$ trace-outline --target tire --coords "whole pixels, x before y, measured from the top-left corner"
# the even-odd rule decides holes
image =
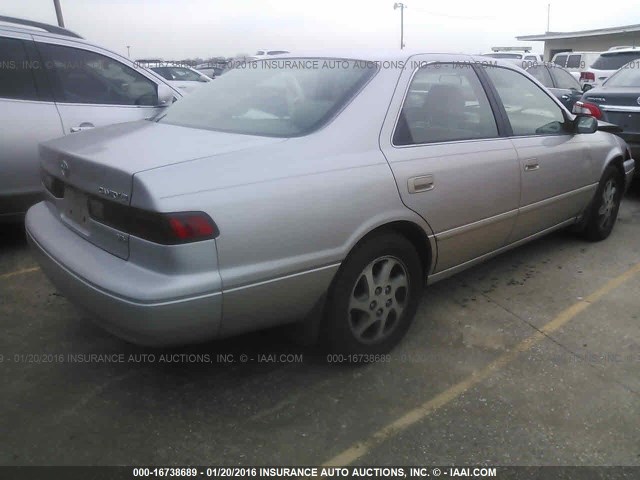
[[[403,236],[392,232],[379,234],[367,239],[353,250],[341,266],[330,288],[325,311],[325,339],[329,351],[346,355],[357,354],[380,354],[389,352],[405,335],[413,319],[424,288],[424,275],[421,260],[413,245]]]
[[[604,171],[593,200],[589,210],[584,231],[584,237],[590,241],[601,241],[607,238],[610,234],[615,224],[624,191],[624,181],[621,175],[615,166],[610,165]]]

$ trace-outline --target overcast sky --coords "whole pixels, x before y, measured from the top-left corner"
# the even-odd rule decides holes
[[[325,48],[394,48],[399,46],[400,12],[393,9],[394,0],[61,0],[66,27],[75,31],[91,41],[126,55],[126,45],[131,45],[131,58],[156,57],[167,59],[182,59],[191,57],[230,56],[240,53],[252,53],[261,48],[294,50]],[[546,29],[548,0],[528,0],[525,7],[523,3],[491,0],[430,1],[406,0],[405,21],[405,45],[409,48],[435,52],[455,52],[482,53],[494,46],[532,45],[535,51],[542,52],[542,42],[521,43],[515,40],[514,36],[543,33]],[[640,23],[640,10],[635,2],[604,3],[600,0],[551,1],[551,31],[570,31]],[[56,24],[53,0],[0,0],[0,14],[20,17]],[[598,14],[586,14],[590,9]]]

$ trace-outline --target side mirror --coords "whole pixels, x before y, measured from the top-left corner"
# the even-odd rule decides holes
[[[589,84],[585,84],[582,88],[582,91],[585,92],[586,92],[592,89],[593,87],[593,86]]]
[[[591,116],[579,116],[574,120],[575,132],[579,134],[590,134],[595,133],[598,129],[598,123],[597,119]]]
[[[173,99],[174,94],[172,90],[168,85],[162,83],[158,85],[157,89],[158,93],[158,106],[167,106],[171,104]]]

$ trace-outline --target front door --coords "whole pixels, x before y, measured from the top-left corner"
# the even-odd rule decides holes
[[[510,138],[518,153],[522,188],[518,220],[509,241],[517,241],[576,217],[588,203],[594,191],[591,153],[585,137],[572,133],[561,107],[552,99],[550,95],[523,74],[512,69],[493,66],[483,69],[491,80],[504,107],[512,131]]]

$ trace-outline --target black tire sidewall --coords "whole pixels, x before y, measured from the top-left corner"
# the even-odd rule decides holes
[[[612,231],[615,225],[624,190],[624,182],[615,166],[610,165],[604,171],[600,182],[596,191],[590,211],[589,218],[585,231],[587,238],[592,241],[598,241],[606,239]],[[602,196],[606,185],[611,178],[615,181],[616,191],[616,198],[614,210],[611,214],[613,218],[604,229],[600,227],[599,216],[599,211],[603,202]]]
[[[380,354],[389,352],[405,335],[414,317],[423,292],[424,284],[424,273],[420,258],[413,245],[403,236],[393,233],[383,233],[365,240],[356,247],[342,264],[331,286],[325,311],[325,329],[324,336],[329,351],[344,354]],[[390,335],[381,342],[373,344],[365,344],[357,340],[351,330],[347,313],[351,294],[356,282],[364,268],[377,258],[391,255],[402,261],[406,268],[409,281],[408,303],[399,320],[398,324]]]

